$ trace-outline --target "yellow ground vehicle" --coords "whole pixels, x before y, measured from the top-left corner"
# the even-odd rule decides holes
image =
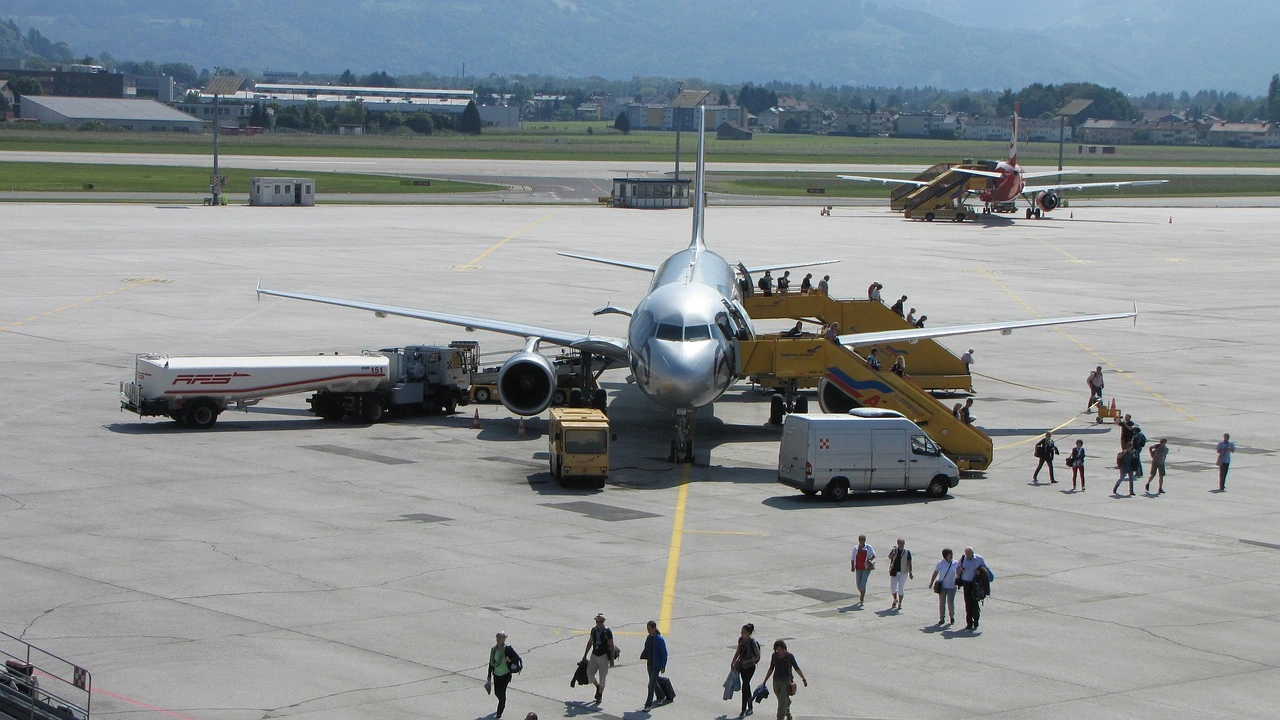
[[[593,408],[578,408],[552,407],[550,411],[550,421],[547,434],[549,445],[549,460],[551,473],[556,479],[585,478],[597,480],[597,487],[602,488],[608,475],[610,444],[614,438],[611,433],[608,417],[600,410]]]

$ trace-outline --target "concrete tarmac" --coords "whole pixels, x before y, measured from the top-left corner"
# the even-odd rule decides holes
[[[9,407],[0,420],[0,628],[91,670],[94,716],[209,719],[490,718],[495,702],[482,688],[488,649],[500,629],[525,658],[525,671],[512,682],[506,718],[734,718],[739,705],[720,698],[739,626],[752,621],[765,648],[784,637],[810,681],[794,698],[795,718],[1271,718],[1279,701],[1280,502],[1267,477],[1280,445],[1275,360],[1280,271],[1276,209],[1078,207],[1045,221],[994,219],[985,224],[908,222],[879,208],[711,208],[706,219],[709,245],[734,262],[843,258],[826,268],[835,296],[859,297],[873,279],[929,316],[931,326],[1139,308],[1140,319],[948,339],[955,351],[975,348],[978,423],[994,438],[997,459],[985,476],[964,478],[948,497],[872,495],[834,506],[774,482],[779,431],[767,425],[767,397],[743,383],[698,417],[698,464],[679,468],[665,462],[670,419],[613,371],[605,375],[618,441],[605,490],[561,486],[548,475],[543,419],[529,420],[525,438],[502,406],[480,406],[481,429],[470,429],[474,405],[453,417],[401,417],[371,427],[312,418],[302,396],[272,399],[199,432],[118,411],[117,383],[132,376],[134,353],[207,354],[350,352],[409,343],[477,339],[490,361],[520,346],[518,339],[256,295],[254,285],[473,314],[622,336],[626,318],[590,315],[596,307],[634,304],[648,285],[647,274],[556,257],[561,249],[651,263],[688,244],[690,213],[576,207],[328,206],[285,208],[5,204],[6,241],[0,245],[0,366]],[[1106,371],[1106,395],[1172,448],[1165,494],[1111,495],[1119,431],[1084,414],[1086,374],[1097,364]],[[982,553],[998,574],[978,632],[940,624],[928,579],[941,547]],[[623,652],[599,707],[569,682],[595,613],[604,612]],[[1059,463],[1056,485],[1031,483],[1032,443],[1051,429],[1064,452],[1080,438],[1089,452],[1086,492],[1070,492],[1070,474]],[[658,619],[668,640],[676,703],[644,713],[643,625]],[[890,611],[885,555],[900,536],[916,558],[903,611]],[[858,533],[865,533],[883,558],[860,608],[847,560]],[[1218,493],[1213,446],[1228,431],[1239,445],[1225,493]]]

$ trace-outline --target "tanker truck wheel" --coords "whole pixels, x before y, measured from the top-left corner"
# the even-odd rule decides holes
[[[369,399],[364,406],[364,419],[370,423],[378,423],[383,419],[385,412],[384,406],[380,400],[376,399]]]
[[[184,421],[188,427],[195,429],[207,429],[212,427],[216,422],[219,412],[214,403],[207,400],[197,400],[188,404],[184,410]]]

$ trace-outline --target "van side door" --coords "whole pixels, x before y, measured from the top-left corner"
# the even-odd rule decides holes
[[[848,428],[842,431],[820,432],[815,439],[814,460],[814,483],[817,488],[824,488],[831,479],[839,477],[847,479],[851,492],[865,492],[871,488],[874,466],[871,433],[855,428]]]
[[[902,490],[907,489],[911,456],[909,452],[906,431],[898,428],[887,428],[872,430],[872,452],[875,471],[872,475],[871,490]]]

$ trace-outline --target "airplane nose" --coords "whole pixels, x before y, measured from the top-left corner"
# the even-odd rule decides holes
[[[714,401],[724,390],[717,387],[716,356],[716,346],[714,342],[669,342],[653,340],[647,346],[648,354],[647,379],[638,380],[642,390],[657,403],[670,408],[684,408],[699,407]]]

